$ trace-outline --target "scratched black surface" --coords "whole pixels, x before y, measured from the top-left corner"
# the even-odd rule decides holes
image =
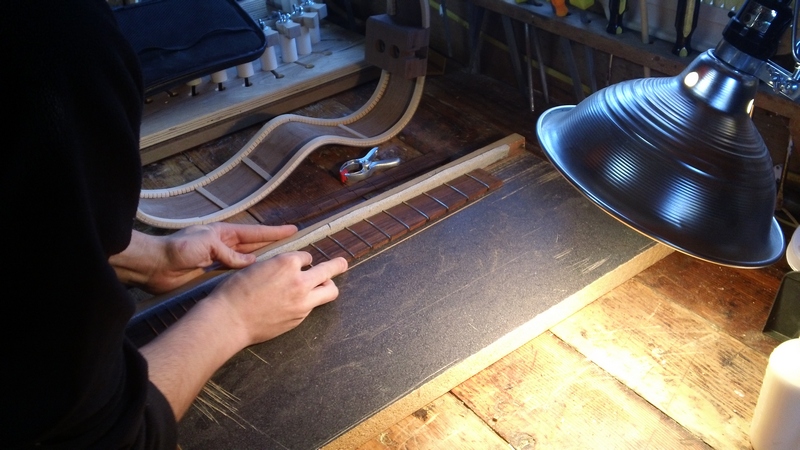
[[[624,227],[588,202],[545,162],[527,153],[496,172],[506,182],[499,190],[444,220],[358,264],[336,280],[340,288],[339,300],[316,309],[296,330],[239,353],[215,375],[212,382],[238,399],[219,399],[205,392],[180,424],[180,442],[183,449],[314,449],[323,445],[458,362],[480,350],[653,245],[650,240]]]

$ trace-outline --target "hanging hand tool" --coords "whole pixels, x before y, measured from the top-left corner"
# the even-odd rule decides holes
[[[349,184],[366,179],[372,175],[375,171],[382,170],[399,165],[401,161],[398,157],[384,160],[375,160],[377,155],[378,147],[373,147],[364,157],[355,159],[348,161],[341,165],[339,172],[340,180],[343,184]]]
[[[596,92],[598,88],[595,76],[595,71],[593,50],[589,45],[584,45],[585,59],[587,70],[589,75],[590,87],[592,93]],[[594,5],[595,1],[593,0],[569,0],[569,3],[580,10],[580,18],[582,23],[587,24],[591,22],[587,10]]]
[[[566,0],[551,0],[553,7],[555,12],[558,17],[565,17],[568,13],[568,9],[566,5]]]
[[[447,51],[447,55],[452,58],[452,51],[450,31],[449,21],[447,9],[446,0],[440,0],[439,13],[442,19]]]
[[[623,14],[627,8],[627,0],[609,0],[608,4],[609,12],[609,19],[606,31],[611,34],[621,34],[623,29],[622,26],[622,20]]]
[[[676,40],[672,50],[673,54],[683,57],[687,56],[692,52],[691,43],[691,38],[697,26],[699,13],[700,0],[678,0],[677,4],[675,21],[676,35]]]

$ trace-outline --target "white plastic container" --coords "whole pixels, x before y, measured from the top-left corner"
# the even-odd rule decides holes
[[[768,364],[751,424],[750,435],[750,440],[754,450],[800,450],[800,339],[790,339],[777,346],[770,355]]]
[[[789,243],[787,247],[786,255],[787,261],[791,268],[796,271],[800,270],[800,227],[797,227],[793,233]]]

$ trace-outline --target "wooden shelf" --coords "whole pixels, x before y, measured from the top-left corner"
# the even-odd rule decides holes
[[[678,57],[671,52],[672,43],[651,37],[651,43],[643,42],[640,34],[634,31],[626,31],[618,35],[609,34],[605,30],[607,20],[602,16],[590,11],[586,13],[591,20],[587,23],[582,22],[579,14],[572,12],[564,17],[557,17],[551,6],[546,2],[539,6],[525,3],[520,5],[513,0],[470,0],[475,7],[483,8],[521,22],[531,24],[539,29],[559,36],[563,36],[574,42],[582,44],[670,76],[679,74],[693,58]],[[800,106],[788,99],[773,92],[762,83],[760,91],[756,99],[756,106],[784,117],[797,117],[800,112]]]

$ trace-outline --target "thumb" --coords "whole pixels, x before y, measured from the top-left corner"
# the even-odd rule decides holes
[[[221,243],[218,243],[215,247],[215,257],[214,259],[222,264],[231,268],[238,269],[246,267],[255,262],[257,256],[247,253],[240,253]]]

